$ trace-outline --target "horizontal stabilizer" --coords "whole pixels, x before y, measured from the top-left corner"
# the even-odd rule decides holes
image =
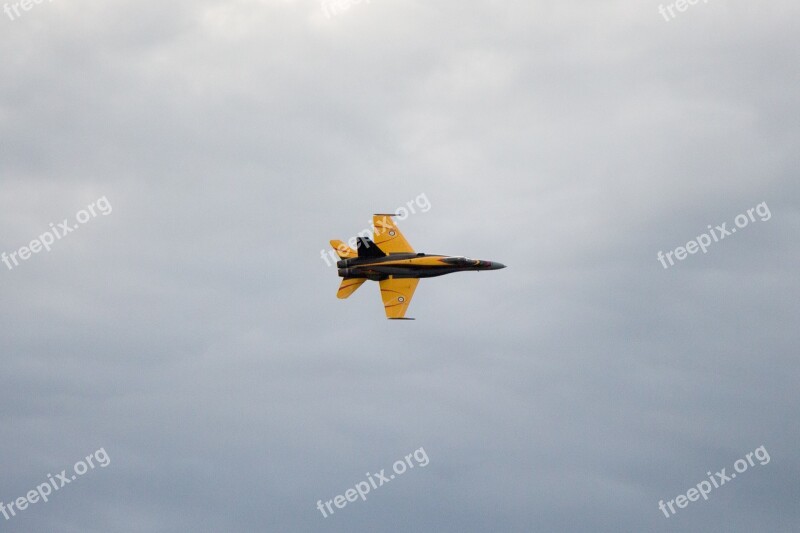
[[[331,246],[335,249],[340,259],[358,258],[358,254],[351,248],[346,244],[339,240],[331,240],[330,242]]]
[[[337,296],[340,299],[346,299],[362,285],[366,280],[366,278],[346,278],[342,280],[342,281],[338,291]]]

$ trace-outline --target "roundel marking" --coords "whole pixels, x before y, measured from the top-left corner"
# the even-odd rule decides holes
[[[396,235],[395,231],[391,230],[387,233],[391,236],[395,236]]]
[[[401,303],[405,301],[405,298],[401,296],[399,298],[398,296],[398,301]]]

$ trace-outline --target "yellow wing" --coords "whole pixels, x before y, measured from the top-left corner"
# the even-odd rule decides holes
[[[399,319],[404,318],[406,311],[416,289],[419,279],[415,278],[390,278],[379,282],[386,315],[390,319]]]
[[[373,215],[374,237],[374,242],[381,250],[387,254],[396,253],[414,253],[414,249],[410,245],[397,227],[390,215]]]

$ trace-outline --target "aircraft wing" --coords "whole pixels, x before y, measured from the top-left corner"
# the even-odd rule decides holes
[[[420,279],[416,278],[390,278],[379,282],[386,315],[390,319],[403,319]]]
[[[414,250],[400,231],[391,217],[393,215],[373,215],[374,237],[374,241],[381,250],[387,254],[396,253],[414,253]]]

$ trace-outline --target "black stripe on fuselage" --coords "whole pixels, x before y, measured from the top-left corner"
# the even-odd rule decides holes
[[[443,262],[432,265],[409,264],[395,265],[384,265],[389,262],[417,259],[425,259],[439,261],[451,257],[442,255],[409,253],[398,253],[388,255],[382,258],[353,258],[341,261],[340,273],[342,268],[347,268],[347,277],[364,277],[370,279],[385,279],[391,276],[397,278],[423,278],[434,277],[461,271],[473,270],[469,267],[457,266]]]

